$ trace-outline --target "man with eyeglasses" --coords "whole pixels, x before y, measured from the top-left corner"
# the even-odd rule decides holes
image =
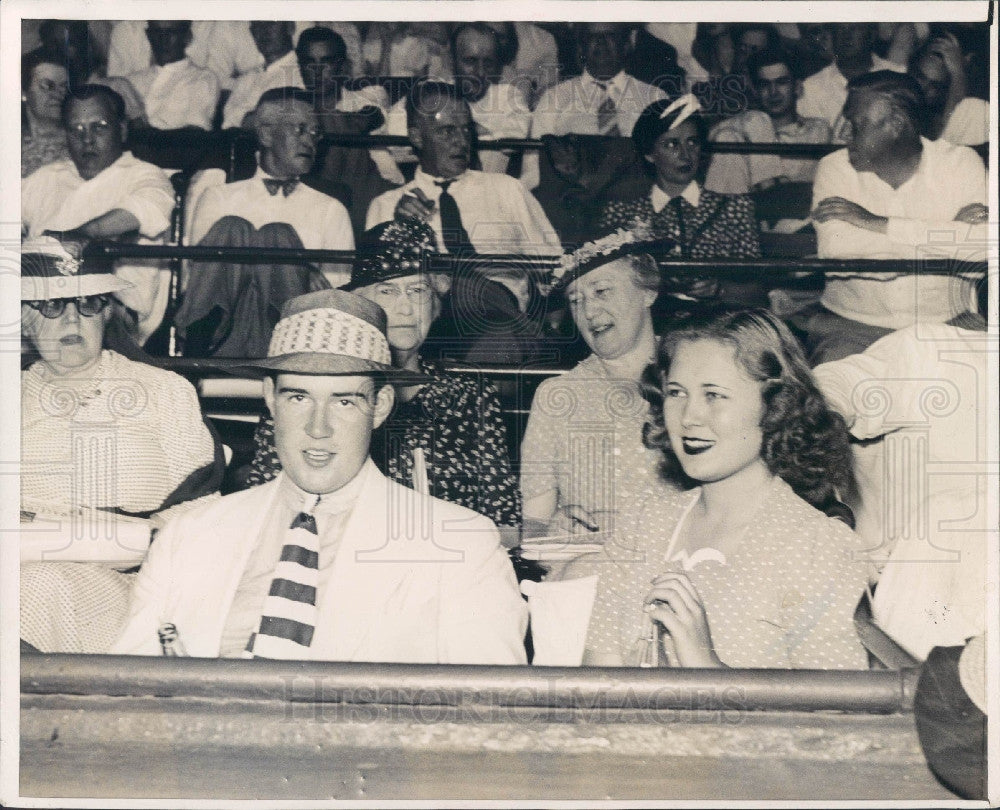
[[[153,64],[127,77],[143,99],[149,123],[152,127],[160,129],[173,129],[191,126],[207,130],[211,127],[219,97],[219,81],[211,71],[195,65],[185,53],[192,40],[192,26],[190,20],[149,20],[146,26],[146,35],[151,47]]]
[[[71,158],[44,166],[22,182],[22,235],[34,238],[49,232],[83,240],[99,239],[112,240],[138,238],[142,241],[159,240],[168,230],[175,195],[167,177],[161,168],[135,158],[125,147],[127,132],[124,101],[115,91],[100,85],[85,85],[66,98],[61,109]],[[122,301],[135,315],[134,338],[143,343],[162,321],[168,297],[169,272],[162,262],[131,260],[117,265],[115,273],[134,286],[122,293]]]
[[[714,142],[749,143],[829,143],[831,138],[830,125],[821,118],[800,116],[797,109],[797,101],[802,91],[802,82],[796,75],[796,65],[792,57],[780,48],[757,50],[747,58],[746,70],[756,97],[756,106],[721,122],[712,129],[709,139]],[[788,207],[789,218],[774,218],[773,229],[780,232],[792,232],[806,225],[805,217],[810,204],[811,186],[817,163],[815,159],[798,159],[768,154],[737,154],[717,153],[712,156],[704,187],[723,194],[769,193],[773,198],[782,195],[780,202]],[[793,219],[794,199],[798,199],[801,218]]]
[[[408,136],[421,162],[411,183],[378,196],[369,207],[366,227],[371,228],[381,223],[411,218],[426,222],[434,231],[439,251],[453,253],[552,255],[561,253],[561,243],[540,204],[519,181],[509,175],[470,169],[474,121],[468,103],[455,86],[436,81],[416,84],[407,98]],[[483,345],[489,350],[475,353],[476,362],[524,362],[529,356],[529,344],[540,328],[536,320],[525,316],[530,280],[526,270],[513,261],[498,274],[487,275],[472,261],[459,269],[432,337],[449,341],[455,338],[472,349]]]
[[[259,145],[258,170],[250,179],[209,187],[194,204],[189,243],[225,246],[351,250],[355,245],[348,211],[339,201],[305,184],[301,179],[314,167],[321,130],[310,93],[295,87],[280,87],[265,91],[251,117]],[[183,304],[174,321],[186,338],[189,354],[207,353],[216,356],[259,356],[266,348],[270,330],[268,308],[278,310],[287,299],[319,288],[343,286],[350,278],[350,264],[326,263],[319,272],[308,265],[270,265],[270,273],[260,265],[247,265],[232,262],[201,266],[190,274]],[[257,301],[252,314],[243,309],[251,300]]]

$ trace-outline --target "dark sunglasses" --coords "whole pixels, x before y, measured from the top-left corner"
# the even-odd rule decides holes
[[[84,317],[92,317],[102,312],[110,302],[110,295],[95,295],[83,297],[52,299],[41,301],[30,301],[26,302],[29,306],[37,311],[44,317],[48,319],[54,319],[62,316],[68,304],[73,303],[76,307],[79,314]]]

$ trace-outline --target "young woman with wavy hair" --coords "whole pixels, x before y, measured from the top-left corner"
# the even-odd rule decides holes
[[[588,629],[586,663],[612,665],[650,663],[650,645],[674,667],[866,668],[868,659],[853,629],[853,612],[865,586],[865,567],[855,557],[860,544],[848,525],[821,512],[851,485],[851,458],[844,421],[826,406],[794,337],[780,321],[765,310],[722,310],[678,323],[659,343],[656,362],[645,372],[652,419],[646,430],[646,444],[662,450],[664,476],[681,487],[676,496],[635,499],[640,506],[623,518],[616,544],[571,564],[563,577],[598,574],[597,594]]]

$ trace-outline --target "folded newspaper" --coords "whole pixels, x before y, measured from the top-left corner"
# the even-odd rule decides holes
[[[150,544],[151,527],[150,520],[118,514],[101,509],[51,510],[40,511],[22,510],[20,514],[20,558],[22,562],[63,561],[100,563],[115,567],[130,567],[141,563]]]

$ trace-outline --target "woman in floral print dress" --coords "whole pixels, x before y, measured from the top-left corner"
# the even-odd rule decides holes
[[[423,272],[423,251],[434,251],[435,237],[426,223],[408,220],[380,224],[366,233],[358,246],[359,258],[346,288],[381,305],[388,315],[388,339],[396,366],[422,372],[433,379],[430,383],[397,389],[397,405],[383,427],[373,435],[372,457],[388,477],[413,487],[421,476],[415,465],[415,450],[422,450],[429,492],[436,497],[471,508],[494,521],[500,527],[520,524],[520,493],[509,461],[506,433],[496,389],[487,379],[470,374],[452,374],[421,358],[419,351],[441,307],[441,295],[447,288],[449,279],[441,274]],[[255,454],[247,480],[248,485],[259,485],[275,477],[281,468],[273,443],[273,423],[269,417],[262,419],[255,434]]]

